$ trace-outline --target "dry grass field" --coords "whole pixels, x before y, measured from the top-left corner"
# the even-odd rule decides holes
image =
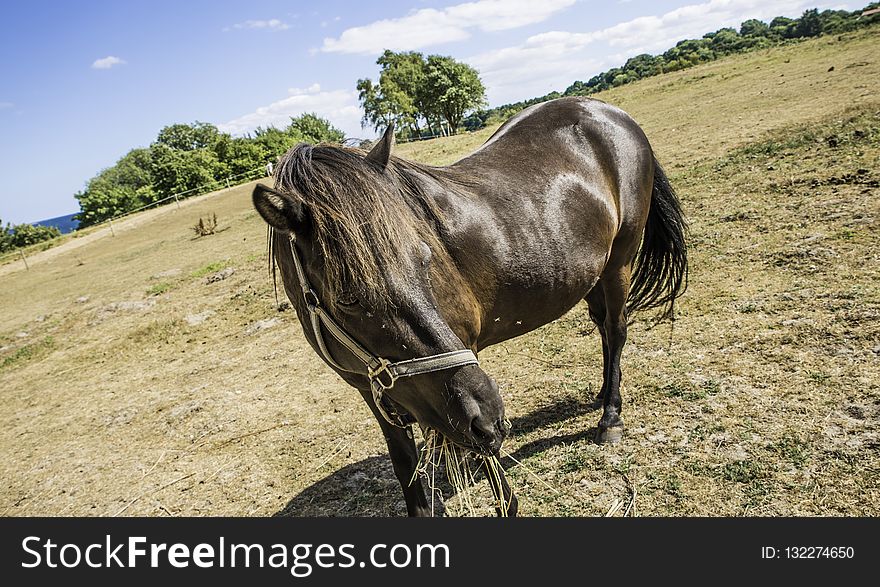
[[[600,344],[582,305],[551,325],[483,352],[482,367],[499,382],[513,427],[504,464],[525,516],[688,515],[880,515],[880,190],[880,33],[877,29],[734,57],[626,86],[597,97],[625,108],[641,123],[680,194],[690,223],[691,283],[674,323],[652,327],[649,315],[636,317],[623,357],[625,439],[612,447],[591,442],[599,414],[592,401],[602,381]],[[250,207],[250,184],[204,197],[73,249],[61,247],[27,271],[8,263],[0,287],[0,512],[4,515],[402,515],[406,510],[379,431],[358,393],[342,383],[307,346],[293,312],[277,307],[267,266],[264,224]],[[450,163],[480,145],[494,129],[400,147],[396,154],[434,164]],[[197,239],[190,226],[216,212],[219,233]],[[474,489],[480,515],[492,512],[483,481]],[[457,513],[457,496],[448,496],[449,513]]]

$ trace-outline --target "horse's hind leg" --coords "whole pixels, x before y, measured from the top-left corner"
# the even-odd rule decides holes
[[[608,355],[608,346],[605,325],[605,318],[607,313],[603,289],[600,283],[597,283],[587,296],[586,300],[588,304],[590,318],[596,326],[600,334],[603,357],[603,383],[600,391],[596,398],[601,402],[605,395],[607,379],[604,376],[604,369],[609,360]]]
[[[596,287],[600,288],[605,309],[605,316],[600,328],[603,340],[603,387],[602,392],[603,414],[598,424],[597,441],[615,443],[621,439],[623,431],[623,422],[621,418],[622,400],[620,392],[621,373],[620,364],[621,354],[627,338],[626,305],[630,284],[630,270],[625,267],[612,271],[605,271]],[[591,317],[602,310],[598,292],[587,296]]]

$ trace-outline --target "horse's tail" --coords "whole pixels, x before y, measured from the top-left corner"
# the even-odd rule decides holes
[[[674,301],[683,294],[687,286],[688,271],[686,235],[687,228],[679,200],[655,156],[653,188],[649,213],[641,245],[635,259],[627,308],[628,314],[643,309],[662,308],[659,319],[674,318]]]

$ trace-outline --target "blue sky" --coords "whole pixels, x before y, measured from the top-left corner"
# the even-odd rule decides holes
[[[4,222],[30,222],[79,211],[74,196],[96,172],[111,165],[133,147],[148,146],[163,125],[204,120],[238,136],[260,125],[284,125],[289,117],[314,110],[355,138],[374,134],[361,128],[355,86],[358,77],[377,77],[376,57],[385,48],[451,55],[478,68],[486,85],[491,106],[565,89],[575,79],[586,79],[641,52],[661,52],[676,42],[749,19],[800,15],[806,7],[857,9],[868,3],[806,0],[396,0],[377,2],[254,0],[243,2],[138,0],[62,2],[4,0],[0,7],[0,218]]]

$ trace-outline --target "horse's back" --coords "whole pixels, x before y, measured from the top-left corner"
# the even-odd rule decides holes
[[[590,291],[610,262],[627,263],[637,249],[648,212],[653,181],[653,158],[649,144],[639,126],[624,112],[600,101],[582,98],[563,98],[530,107],[508,121],[477,151],[449,167],[454,173],[466,176],[476,198],[467,205],[469,218],[480,218],[486,238],[481,248],[497,267],[506,268],[497,281],[506,284],[494,293],[494,321],[529,306],[538,308],[532,320],[523,320],[524,331],[560,316]],[[487,338],[492,341],[517,333],[515,327],[496,334],[491,326]]]
[[[597,232],[613,240],[619,235],[639,239],[648,213],[654,170],[653,153],[644,132],[630,116],[618,108],[595,99],[580,97],[567,97],[531,106],[502,125],[485,144],[472,154],[451,166],[466,171],[469,177],[482,183],[483,196],[506,208],[532,208],[544,204],[545,217],[550,226],[562,216],[568,221],[583,217],[593,239]],[[515,209],[506,209],[508,213],[517,213]]]

